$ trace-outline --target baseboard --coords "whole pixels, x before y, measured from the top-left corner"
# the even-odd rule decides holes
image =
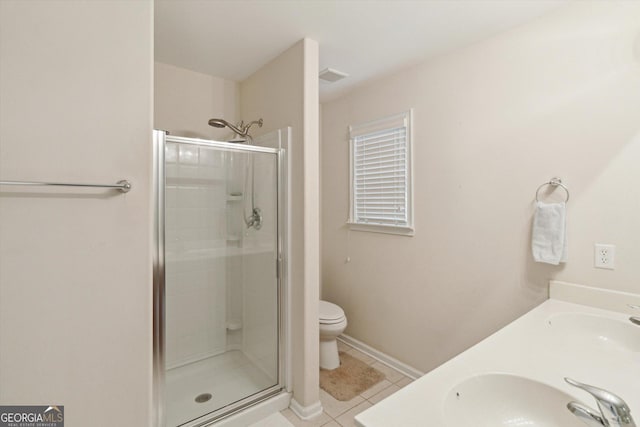
[[[384,353],[379,351],[356,339],[344,334],[336,338],[340,341],[356,349],[369,356],[415,380],[424,375],[424,373]]]
[[[319,400],[311,405],[307,406],[303,406],[298,403],[293,397],[290,403],[290,408],[300,419],[305,420],[309,420],[318,416],[323,413],[323,408]]]

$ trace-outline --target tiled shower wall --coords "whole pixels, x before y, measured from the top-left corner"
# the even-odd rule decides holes
[[[278,293],[276,272],[277,250],[277,160],[275,154],[234,152],[202,147],[169,143],[166,152],[166,365],[171,368],[230,350],[240,350],[268,375],[276,377],[278,358]],[[243,218],[250,215],[252,207],[252,181],[255,186],[253,193],[254,206],[262,210],[263,226],[259,230],[246,228]],[[277,131],[255,141],[266,146],[279,146],[281,133]]]
[[[227,170],[224,152],[195,146],[168,144],[166,154],[166,329],[166,362],[168,367],[176,366],[226,351],[226,284],[227,206]]]

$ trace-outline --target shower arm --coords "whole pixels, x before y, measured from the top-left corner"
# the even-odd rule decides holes
[[[233,125],[232,130],[241,136],[245,137],[249,137],[248,132],[251,126],[257,123],[259,127],[262,127],[263,123],[263,119],[258,119],[260,120],[256,120],[252,121],[246,125],[244,125],[243,121],[240,122],[239,129],[234,126]]]
[[[245,136],[247,135],[243,132],[247,132],[245,131],[249,130],[245,128],[241,129],[230,123],[227,123],[226,126],[232,130],[235,133],[241,136]],[[242,122],[241,121],[240,126],[242,126]]]

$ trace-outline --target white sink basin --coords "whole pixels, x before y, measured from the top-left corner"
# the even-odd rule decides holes
[[[548,318],[548,326],[558,338],[562,339],[565,344],[574,344],[583,346],[596,347],[609,351],[640,352],[640,326],[634,325],[630,322],[626,322],[604,317],[579,313],[561,313]]]
[[[566,408],[567,403],[576,399],[553,387],[522,377],[504,374],[484,374],[467,379],[453,387],[446,396],[443,409],[444,417],[450,427],[561,427],[584,427],[583,423]]]

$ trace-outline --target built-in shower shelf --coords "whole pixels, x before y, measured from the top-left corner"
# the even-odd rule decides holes
[[[239,195],[228,195],[227,198],[227,202],[233,202],[242,201],[243,199],[243,195],[241,194]]]
[[[229,243],[233,243],[238,242],[242,239],[242,236],[238,235],[230,235],[226,237],[226,241]]]
[[[242,329],[242,323],[240,320],[232,319],[233,320],[228,320],[226,323],[226,329],[229,331],[237,331],[241,329]]]

